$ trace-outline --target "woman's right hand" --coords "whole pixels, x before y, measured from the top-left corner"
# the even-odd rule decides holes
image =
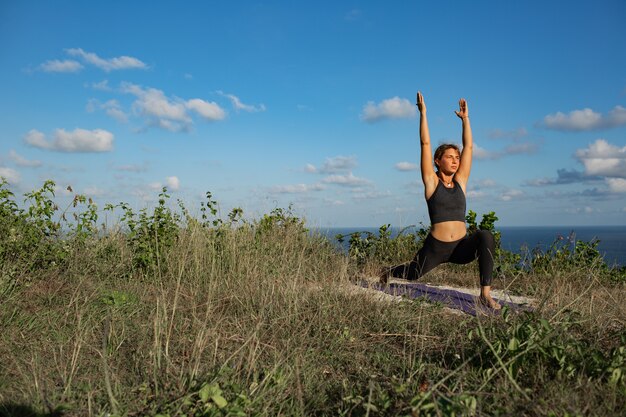
[[[426,107],[423,96],[418,90],[417,95],[417,102],[416,102],[418,109],[421,112],[419,113],[425,114],[426,112]]]

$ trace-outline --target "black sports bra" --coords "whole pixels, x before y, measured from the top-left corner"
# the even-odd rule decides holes
[[[461,186],[453,179],[454,187],[450,188],[445,187],[440,179],[435,191],[427,201],[428,210],[431,223],[432,224],[448,221],[460,221],[465,222],[466,198]]]

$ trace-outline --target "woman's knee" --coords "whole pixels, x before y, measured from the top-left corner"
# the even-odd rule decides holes
[[[495,248],[495,240],[493,235],[490,231],[486,230],[477,230],[476,234],[481,246],[487,249],[492,250]]]

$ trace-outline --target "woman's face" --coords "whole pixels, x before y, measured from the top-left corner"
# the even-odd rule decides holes
[[[447,175],[451,175],[455,173],[458,169],[460,162],[460,155],[458,151],[453,148],[448,148],[444,153],[440,159],[434,161],[437,166],[441,172]]]

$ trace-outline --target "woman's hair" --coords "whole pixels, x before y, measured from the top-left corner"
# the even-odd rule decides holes
[[[460,147],[454,144],[441,144],[435,151],[434,156],[434,160],[436,160],[441,159],[446,150],[451,149],[455,149],[459,154],[460,156]]]

